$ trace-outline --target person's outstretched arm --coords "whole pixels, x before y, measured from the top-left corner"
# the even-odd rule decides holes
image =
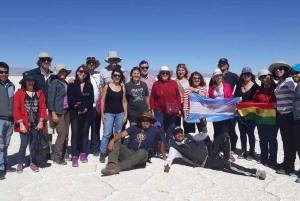
[[[164,168],[164,172],[167,172],[168,173],[170,169],[172,163],[175,158],[182,158],[182,156],[175,148],[171,147],[169,150],[169,153],[167,159],[165,161]]]

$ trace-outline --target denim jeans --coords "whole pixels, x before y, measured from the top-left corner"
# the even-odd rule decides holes
[[[243,150],[247,151],[247,136],[248,134],[250,148],[250,152],[253,153],[254,153],[255,149],[255,138],[254,131],[256,124],[256,122],[252,120],[244,119],[243,117],[239,117],[238,120],[238,125],[240,132],[241,145],[242,149]]]
[[[122,130],[124,115],[124,111],[123,113],[115,114],[109,113],[105,113],[106,119],[103,126],[103,134],[100,147],[100,154],[107,154],[107,148],[112,131],[113,126],[115,123],[115,127],[114,131],[115,131],[114,135],[115,135],[119,134]]]
[[[169,150],[170,146],[171,140],[173,140],[172,135],[172,130],[175,126],[176,118],[176,116],[171,116],[166,114],[162,111],[154,110],[154,115],[157,120],[161,123],[161,127],[159,127],[160,131],[161,131],[162,139],[163,139],[165,144],[166,150]]]
[[[11,136],[13,133],[13,127],[14,123],[12,118],[8,120],[6,120],[0,119],[0,170],[5,170],[5,165],[7,165],[7,150],[10,143],[11,137]]]
[[[29,129],[29,135],[28,133],[24,134],[25,133],[20,133],[20,140],[21,140],[19,152],[18,159],[18,164],[24,164],[25,162],[26,149],[29,141],[30,141],[29,145],[30,157],[30,163],[32,163],[36,164],[35,143],[36,145],[38,131],[36,130],[36,126],[30,126]]]
[[[277,124],[272,125],[266,124],[258,124],[257,126],[259,138],[260,138],[260,145],[261,153],[260,155],[262,164],[263,163],[267,163],[268,161],[276,163],[277,162],[277,158],[278,144],[277,139],[278,129],[279,129]]]

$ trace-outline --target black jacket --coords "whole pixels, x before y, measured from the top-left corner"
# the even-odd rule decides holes
[[[208,152],[207,147],[203,146],[194,140],[192,136],[189,134],[185,134],[185,137],[184,144],[179,145],[174,141],[172,141],[172,147],[176,149],[182,156],[187,158],[197,164],[198,164],[203,167],[205,164],[206,160],[208,156]]]
[[[69,84],[68,86],[67,95],[70,113],[70,119],[73,120],[87,121],[91,121],[93,120],[95,115],[95,111],[91,108],[93,108],[94,98],[94,93],[92,84],[90,82],[86,82],[83,89],[83,92],[81,92],[80,83],[78,80],[75,80],[74,83]],[[78,111],[84,111],[85,108],[89,110],[84,114],[80,115],[79,116]]]

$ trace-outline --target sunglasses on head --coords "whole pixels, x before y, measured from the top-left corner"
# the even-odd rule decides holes
[[[95,57],[87,57],[86,60],[95,60]]]
[[[277,70],[281,71],[285,70],[285,67],[277,67],[279,68],[274,68],[274,70],[272,71],[276,72]]]
[[[119,74],[113,74],[113,77],[121,77],[121,75]]]
[[[109,58],[109,61],[118,61],[120,59],[118,58]]]
[[[40,60],[43,62],[51,62],[51,59],[49,58],[41,58]]]
[[[0,74],[9,74],[9,71],[0,71]]]
[[[171,73],[167,72],[161,72],[161,75],[169,75]]]
[[[88,73],[89,72],[86,72],[83,70],[79,70],[79,73],[83,74],[83,72],[86,76]]]
[[[291,71],[290,72],[291,75],[296,75],[300,73],[300,71],[296,71],[293,70]]]
[[[149,65],[148,67],[140,67],[142,70],[149,69]]]

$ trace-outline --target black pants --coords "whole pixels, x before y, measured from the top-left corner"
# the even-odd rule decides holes
[[[294,142],[295,150],[298,154],[299,160],[300,158],[300,120],[296,120],[294,125],[293,128]]]
[[[223,133],[228,133],[228,127],[230,123],[230,121],[228,120],[222,120],[224,121],[213,122],[214,134],[214,140],[220,135]]]
[[[287,114],[280,114],[278,115],[279,119],[279,126],[283,144],[284,158],[284,164],[283,168],[286,169],[290,169],[294,168],[294,164],[296,156],[296,153],[294,143],[293,126],[294,128],[295,123],[292,112],[291,112]]]
[[[96,108],[93,108],[93,109],[95,113],[95,117],[93,121],[91,123],[91,140],[90,147],[91,153],[99,153],[100,149],[100,132],[101,118],[100,113],[99,115],[96,111]]]
[[[230,137],[231,147],[231,151],[235,151],[236,150],[236,146],[238,138],[238,134],[237,136],[235,128],[236,126],[236,118],[233,118],[228,120],[229,121],[228,128],[228,133]]]
[[[205,168],[213,169],[218,170],[226,169],[230,171],[232,173],[239,174],[243,174],[249,176],[255,176],[257,171],[256,169],[250,169],[236,164],[229,161],[230,151],[230,138],[229,134],[225,133],[221,133],[213,142],[207,144],[208,152],[209,152],[209,156],[205,164]],[[220,152],[223,152],[223,156],[220,155]]]
[[[91,122],[89,121],[85,121],[71,120],[71,133],[72,131],[71,139],[72,157],[74,156],[78,156],[77,152],[82,153],[86,153],[86,151],[88,140],[89,129]]]

